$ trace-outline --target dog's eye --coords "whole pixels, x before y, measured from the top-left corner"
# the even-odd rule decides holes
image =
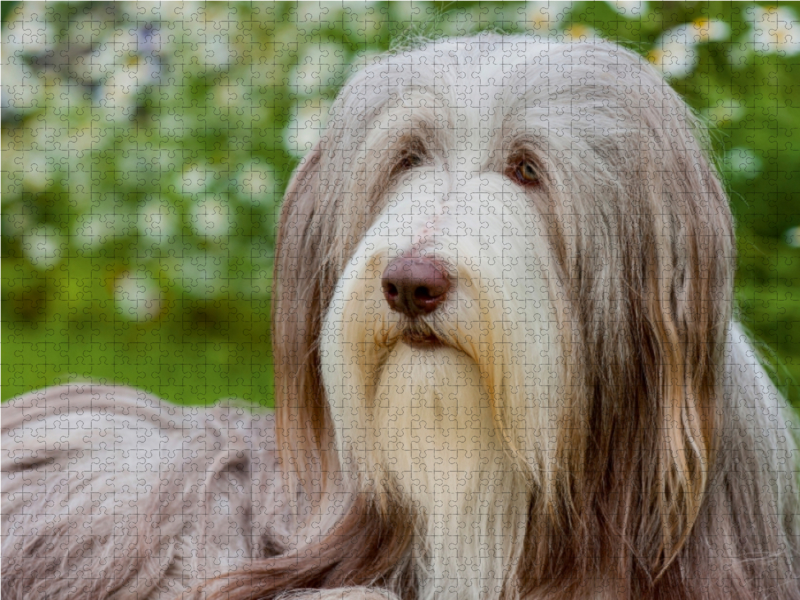
[[[405,155],[400,161],[397,166],[397,170],[407,170],[418,166],[422,164],[422,158],[417,155],[409,154],[411,155]]]
[[[400,157],[398,161],[391,170],[390,176],[393,178],[415,167],[419,166],[423,163],[423,159],[420,155],[413,153],[405,153]]]
[[[529,160],[523,160],[512,167],[510,175],[519,183],[524,186],[535,186],[540,184],[541,180],[535,164]]]

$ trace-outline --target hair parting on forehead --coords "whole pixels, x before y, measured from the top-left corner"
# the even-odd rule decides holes
[[[604,43],[553,46],[547,59],[565,61],[556,71],[571,71],[559,104],[594,116],[572,141],[577,151],[540,149],[536,163],[548,180],[546,205],[536,205],[549,225],[563,303],[563,331],[571,356],[564,368],[563,417],[559,425],[554,493],[546,500],[531,490],[527,528],[514,588],[503,590],[501,597],[585,598],[601,576],[615,583],[614,598],[741,600],[756,598],[800,598],[793,572],[797,559],[794,495],[771,493],[779,467],[771,461],[764,473],[759,467],[776,450],[745,425],[746,407],[758,418],[753,391],[763,373],[753,366],[738,373],[724,364],[749,360],[736,344],[726,358],[725,347],[739,332],[731,323],[735,246],[728,200],[708,156],[704,134],[686,105],[649,65],[627,50]],[[331,422],[320,374],[319,335],[343,263],[373,219],[388,185],[386,174],[370,167],[363,142],[390,95],[404,86],[401,56],[394,55],[356,75],[342,91],[326,134],[299,166],[285,196],[276,251],[274,322],[277,432],[285,469],[297,475],[297,485],[324,503],[338,465]],[[356,494],[349,512],[322,540],[291,554],[263,561],[231,578],[225,598],[272,598],[291,588],[381,585],[405,598],[414,598],[418,575],[409,556],[414,522],[403,502],[390,502],[382,509],[367,494]],[[464,53],[479,54],[481,43],[500,40],[488,35],[460,45]],[[417,139],[405,151],[422,153]],[[777,484],[793,488],[794,482],[781,479]]]

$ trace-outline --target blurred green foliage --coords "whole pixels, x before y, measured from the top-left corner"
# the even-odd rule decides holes
[[[271,3],[3,3],[2,90],[2,363],[3,399],[53,383],[86,379],[133,384],[176,402],[202,403],[233,395],[270,404],[272,389],[269,325],[273,245],[281,195],[294,167],[324,126],[326,110],[346,77],[375,54],[416,36],[460,35],[490,29],[566,39],[603,38],[621,42],[648,57],[713,128],[713,142],[737,217],[739,242],[738,315],[753,334],[784,391],[797,403],[800,373],[800,142],[793,141],[800,123],[800,38],[797,6],[744,3],[467,2]]]

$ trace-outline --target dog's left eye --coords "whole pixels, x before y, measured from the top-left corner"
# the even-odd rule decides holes
[[[519,183],[524,186],[535,186],[540,184],[541,180],[536,166],[531,160],[524,160],[511,167],[509,175]]]

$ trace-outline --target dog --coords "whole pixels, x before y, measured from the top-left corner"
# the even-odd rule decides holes
[[[760,365],[741,327],[733,320],[734,228],[726,194],[709,155],[706,133],[691,111],[654,68],[632,52],[608,42],[565,43],[486,34],[475,37],[429,41],[382,57],[350,78],[334,103],[326,130],[291,178],[280,217],[273,316],[276,393],[275,437],[271,417],[232,408],[178,409],[114,388],[61,388],[28,395],[4,410],[4,590],[16,598],[35,588],[40,597],[166,597],[181,592],[207,598],[276,598],[290,592],[321,598],[629,599],[799,599],[795,428],[791,413]],[[84,419],[118,436],[104,448],[96,434],[85,457],[31,434],[32,423],[63,425],[81,452],[87,444]],[[92,514],[77,510],[92,485],[98,485]],[[25,478],[42,489],[26,496]],[[141,461],[122,468],[127,451]]]

